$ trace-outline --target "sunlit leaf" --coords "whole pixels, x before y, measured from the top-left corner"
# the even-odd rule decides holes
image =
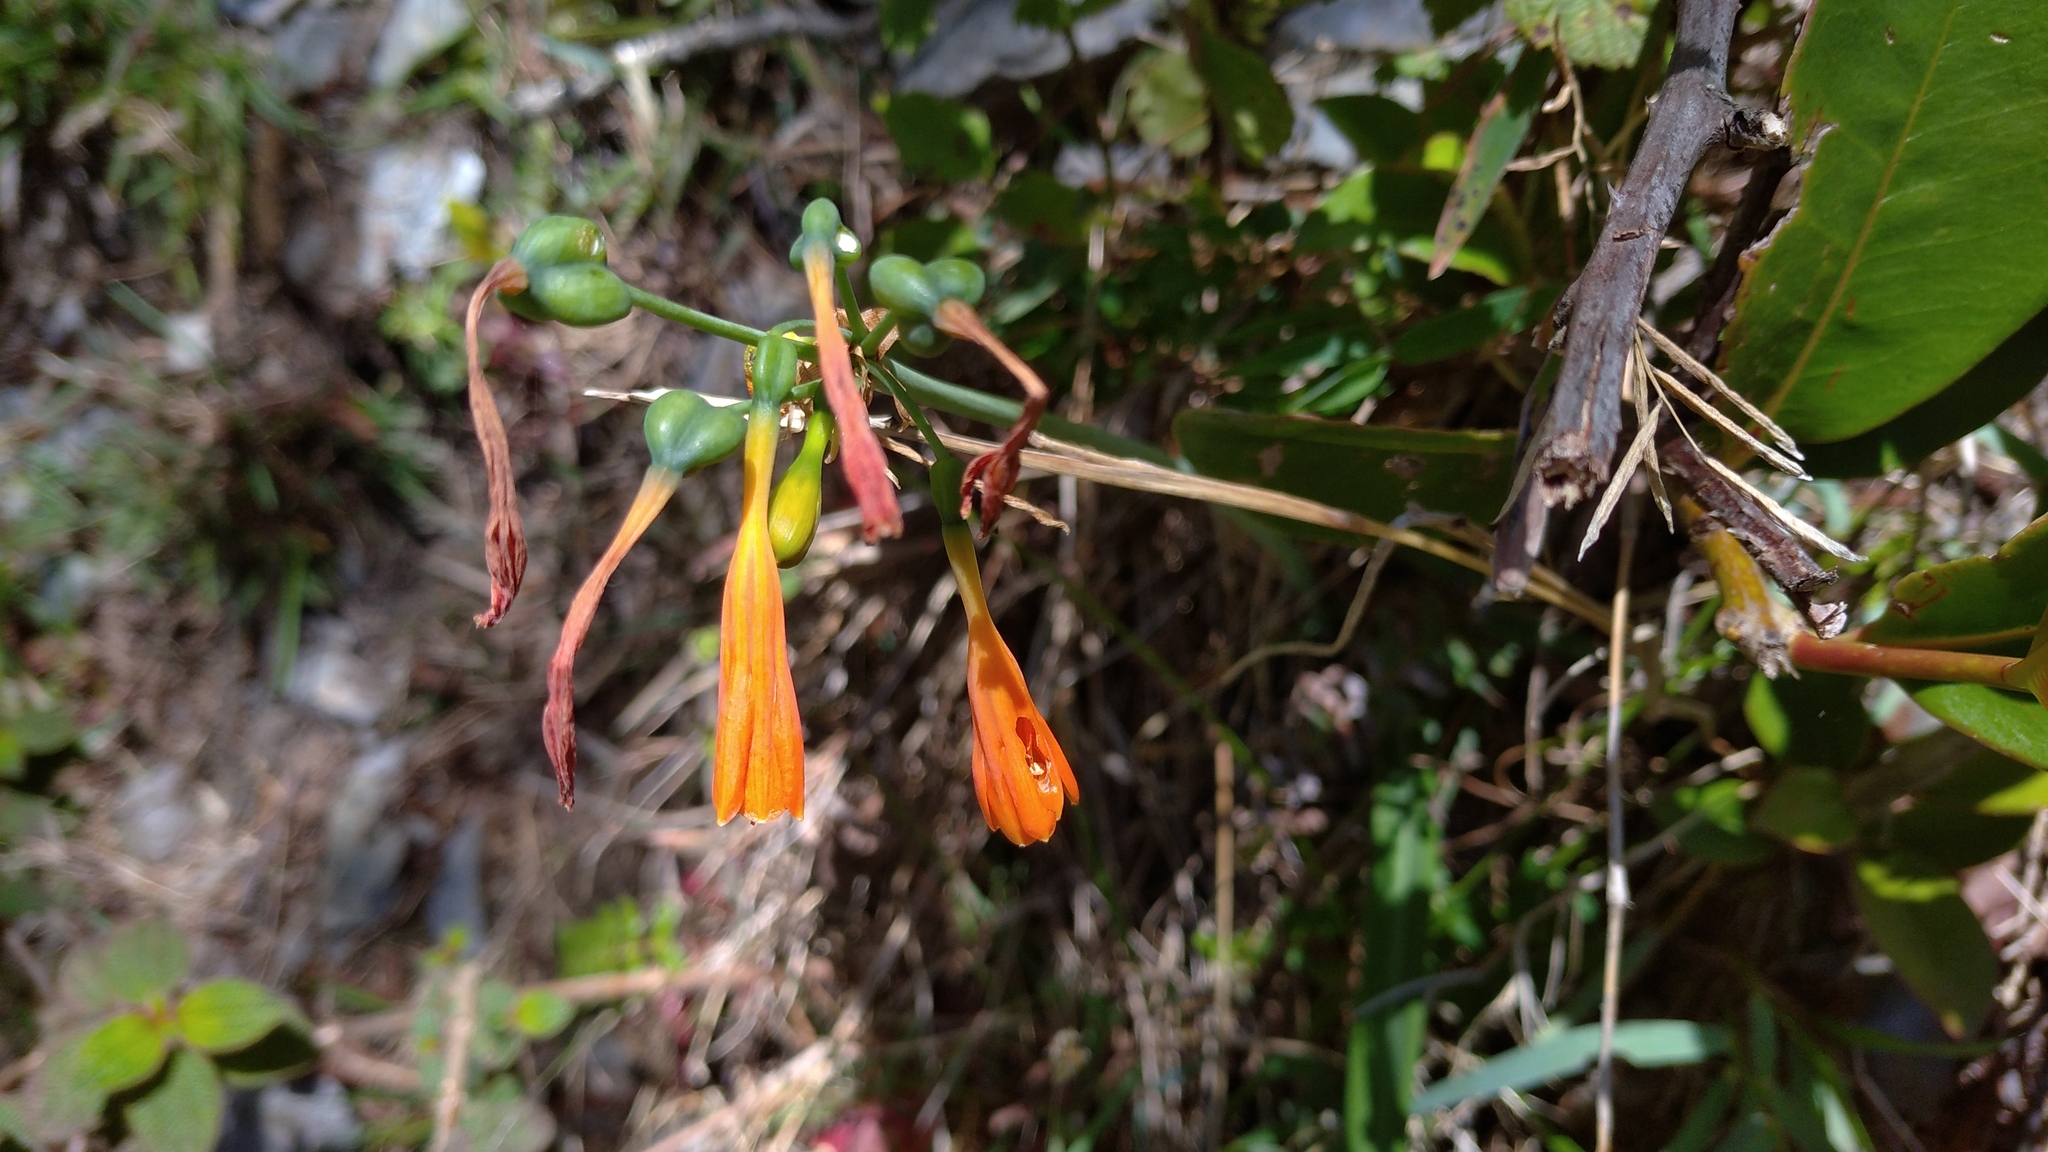
[[[1507,165],[1519,150],[1542,100],[1552,69],[1552,59],[1541,51],[1527,50],[1501,88],[1484,106],[1434,234],[1430,273],[1432,279],[1444,272],[1489,208]]]
[[[197,986],[178,1003],[176,1019],[180,1034],[191,1045],[207,1053],[227,1052],[247,1047],[295,1014],[288,1002],[262,986],[240,979],[218,979]]]
[[[1419,1114],[1453,1106],[1467,1100],[1493,1098],[1505,1090],[1530,1088],[1578,1075],[1591,1066],[1599,1051],[1600,1026],[1584,1025],[1556,1032],[1486,1061],[1479,1068],[1435,1083],[1415,1098],[1411,1110]],[[1698,1063],[1727,1052],[1730,1038],[1723,1027],[1679,1020],[1632,1020],[1616,1024],[1612,1045],[1616,1056],[1641,1069]]]
[[[142,1152],[211,1152],[218,1140],[225,1111],[221,1081],[210,1061],[194,1051],[182,1050],[172,1056],[164,1077],[139,1099],[128,1105],[124,1114],[134,1142]]]
[[[1873,644],[1913,647],[1970,648],[2031,637],[2048,607],[2048,516],[2029,524],[1990,557],[1969,557],[1906,575],[1894,584],[1886,614],[1861,630],[1857,638]]]
[[[121,998],[132,1003],[146,1003],[162,997],[185,978],[189,970],[189,955],[183,935],[168,924],[158,920],[145,920],[117,929],[104,945],[102,960],[106,982]]]
[[[1894,420],[1949,386],[2048,305],[2048,203],[2036,191],[2048,184],[2048,6],[1917,0],[1819,0],[1810,13],[1786,88],[1792,101],[1795,142],[1819,142],[1803,180],[1800,202],[1747,277],[1728,334],[1728,377],[1806,444],[1845,440]]]
[[[1908,859],[1896,856],[1857,862],[1855,897],[1874,942],[1890,957],[1902,981],[1935,1013],[1949,1034],[1959,1038],[1975,1033],[1992,1003],[1992,988],[1999,975],[1999,964],[1976,916],[1960,896],[1955,878]]]
[[[1184,53],[1148,50],[1134,57],[1126,69],[1122,83],[1127,88],[1126,113],[1139,136],[1146,143],[1166,148],[1173,156],[1188,157],[1208,149],[1211,139],[1209,94],[1189,57]]]
[[[1982,744],[2032,767],[2048,770],[2048,710],[2032,699],[1975,684],[1933,684],[1914,687],[1911,694],[1914,701],[1940,720]]]
[[[1256,163],[1278,152],[1290,138],[1294,123],[1292,105],[1262,58],[1255,53],[1210,31],[1200,32],[1195,62],[1235,148]]]
[[[1535,45],[1559,44],[1572,63],[1610,69],[1626,68],[1636,62],[1649,27],[1648,11],[1653,5],[1643,0],[1506,0],[1505,13]]]
[[[905,168],[913,174],[951,183],[983,178],[994,168],[990,121],[980,109],[920,92],[899,93],[890,99],[883,115]]]

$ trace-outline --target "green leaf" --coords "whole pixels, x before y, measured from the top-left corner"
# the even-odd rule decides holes
[[[103,962],[105,978],[109,987],[126,1001],[139,1004],[149,1003],[167,995],[189,972],[189,956],[185,940],[176,929],[161,921],[145,920],[117,929],[104,945]]]
[[[1353,145],[1362,161],[1380,165],[1392,164],[1402,159],[1421,142],[1419,114],[1382,95],[1344,95],[1324,99],[1317,104]]]
[[[1978,433],[1979,442],[2008,457],[2025,471],[2037,490],[2048,489],[2048,456],[2027,440],[1996,424],[1987,424]]]
[[[157,1024],[137,1014],[123,1014],[104,1023],[92,1032],[78,1051],[79,1066],[98,1088],[109,1094],[131,1087],[152,1076],[163,1061],[167,1040]]]
[[[1797,205],[1746,279],[1728,335],[1728,380],[1763,403],[1795,437],[1815,443],[1845,440],[1888,423],[1945,389],[2048,305],[2048,198],[2048,121],[2041,93],[2048,88],[2048,7],[1949,0],[1819,0],[1810,13],[1786,86],[1793,107],[1795,141],[1819,141]]]
[[[1124,72],[1121,83],[1127,91],[1126,114],[1142,141],[1166,149],[1171,155],[1184,158],[1202,153],[1211,143],[1211,117],[1207,90],[1187,54],[1148,49],[1134,57]]]
[[[1814,476],[1843,478],[1880,475],[1915,466],[1928,455],[1984,427],[2027,394],[2048,375],[2048,311],[2037,314],[1948,387],[1877,428],[1840,442],[1807,445],[1805,464]],[[2045,480],[2028,466],[2042,456],[2038,450],[1998,430],[2018,447],[2005,450],[2028,469],[2037,487]]]
[[[238,979],[219,979],[202,984],[185,996],[177,1006],[176,1019],[179,1031],[186,1042],[206,1053],[223,1053],[247,1047],[296,1014],[288,1003],[276,994],[255,983]]]
[[[51,708],[26,713],[11,719],[8,726],[18,740],[21,752],[27,756],[40,756],[64,750],[75,742],[77,733],[68,714],[62,708]]]
[[[535,990],[520,994],[511,1009],[510,1022],[515,1029],[529,1038],[544,1039],[556,1035],[574,1018],[575,1008],[570,1002],[557,994],[543,990]]]
[[[1479,122],[1473,132],[1457,178],[1446,201],[1434,235],[1429,278],[1439,277],[1488,211],[1507,165],[1521,148],[1551,76],[1552,62],[1547,54],[1530,48],[1524,51],[1513,72],[1483,108]]]
[[[1886,613],[1860,631],[1856,638],[1871,643],[1905,647],[1972,648],[2031,637],[2048,609],[2048,516],[2043,516],[2012,537],[1992,556],[1958,560],[1906,575],[1894,584]]]
[[[517,1083],[501,1076],[470,1098],[463,1111],[461,1126],[471,1152],[542,1152],[552,1144],[557,1129],[553,1117],[546,1109],[521,1096]]]
[[[1174,432],[1183,453],[1202,474],[1286,492],[1377,519],[1390,520],[1404,513],[1410,503],[1483,522],[1496,515],[1512,478],[1513,437],[1509,434],[1401,429],[1291,416],[1258,415],[1213,409],[1189,409],[1175,418]]]
[[[1793,768],[1784,773],[1757,806],[1753,819],[1755,827],[1787,841],[1802,851],[1826,854],[1853,842],[1858,832],[1857,822],[1844,802],[1842,788],[1836,773],[1828,768]]]
[[[1935,684],[1909,687],[1913,700],[1946,724],[1983,745],[2036,768],[2048,770],[2048,711],[2034,700],[1975,684]]]
[[[1991,815],[2032,816],[2048,806],[2048,772],[2035,771],[2025,778],[1980,800],[1976,806],[1976,811]]]
[[[1018,174],[996,199],[995,214],[1013,227],[1037,240],[1064,245],[1077,245],[1086,238],[1089,221],[1090,199],[1086,192],[1062,184],[1048,173],[1033,169]]]
[[[1728,778],[1697,786],[1683,785],[1660,797],[1653,803],[1653,814],[1667,829],[1695,812],[1701,817],[1676,835],[1679,847],[1690,855],[1709,862],[1738,867],[1752,866],[1772,857],[1775,850],[1769,841],[1750,832],[1742,795],[1744,781]]]
[[[937,0],[881,0],[879,17],[879,30],[884,46],[892,52],[908,53],[920,46],[934,29],[934,16]]]
[[[905,167],[912,175],[953,183],[984,178],[994,170],[991,127],[987,116],[977,108],[924,93],[911,92],[892,96],[883,116]]]
[[[26,756],[19,737],[12,729],[0,726],[0,779],[18,780],[26,769]]]
[[[1292,135],[1294,122],[1293,109],[1285,92],[1274,79],[1264,60],[1257,54],[1206,29],[1197,38],[1196,65],[1212,97],[1217,112],[1237,150],[1255,164],[1278,152]]]
[[[1736,1086],[1732,1079],[1725,1075],[1711,1082],[1688,1113],[1670,1142],[1664,1147],[1663,1152],[1705,1152],[1714,1133],[1718,1129],[1734,1100]]]
[[[1630,68],[1639,57],[1649,26],[1648,11],[1653,5],[1643,0],[1506,0],[1506,15],[1532,44],[1541,48],[1557,42],[1574,64],[1610,69]]]
[[[1432,970],[1428,955],[1431,898],[1441,885],[1443,872],[1438,846],[1440,829],[1428,811],[1434,790],[1434,773],[1413,768],[1391,774],[1373,787],[1369,830],[1374,855],[1363,910],[1364,932],[1376,945],[1365,956],[1358,987],[1361,998],[1369,999]],[[1401,1148],[1417,1061],[1421,1058],[1427,1033],[1426,1004],[1414,998],[1352,1020],[1347,1041],[1343,1122],[1350,1147]]]
[[[1848,769],[1862,762],[1864,746],[1872,727],[1862,703],[1863,678],[1803,671],[1797,678],[1785,677],[1775,680],[1753,675],[1745,698],[1744,716],[1759,744],[1774,757],[1790,765]]]
[[[1521,286],[1494,291],[1472,306],[1430,318],[1403,332],[1391,345],[1395,360],[1405,364],[1423,364],[1442,360],[1474,350],[1500,336],[1524,331],[1549,310],[1559,294],[1556,287],[1546,285],[1533,288]]]
[[[135,1144],[143,1152],[211,1152],[219,1138],[224,1112],[223,1092],[220,1079],[210,1060],[195,1052],[181,1049],[171,1057],[166,1074],[146,1094],[126,1107],[124,1115]]]
[[[1900,978],[1934,1012],[1950,1036],[1961,1038],[1976,1032],[1990,1007],[2000,967],[1978,919],[1958,893],[1956,881],[1909,859],[1896,856],[1857,862],[1855,898],[1874,942],[1891,959]]]
[[[1904,812],[1887,813],[1867,839],[1872,851],[1879,847],[1903,851],[1940,871],[1955,872],[1991,860],[2020,844],[2033,824],[2027,816],[1987,814],[1979,810],[1982,801],[2043,774],[1989,750],[1976,748],[1942,778],[1928,786]]]
[[[1527,1089],[1580,1074],[1593,1064],[1599,1049],[1600,1026],[1584,1025],[1553,1033],[1491,1059],[1471,1071],[1437,1082],[1415,1098],[1410,1111],[1419,1115],[1475,1099],[1491,1099],[1503,1091]],[[1729,1051],[1729,1037],[1725,1028],[1680,1020],[1637,1020],[1617,1023],[1614,1034],[1614,1055],[1640,1068],[1695,1064]]]

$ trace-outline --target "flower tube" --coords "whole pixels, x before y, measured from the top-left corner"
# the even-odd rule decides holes
[[[902,516],[880,443],[869,424],[867,406],[854,376],[848,346],[840,326],[835,298],[834,276],[839,256],[835,241],[841,229],[837,208],[828,200],[815,200],[806,208],[798,247],[814,313],[818,359],[825,395],[839,426],[841,465],[863,515],[863,534],[868,541],[903,534]]]

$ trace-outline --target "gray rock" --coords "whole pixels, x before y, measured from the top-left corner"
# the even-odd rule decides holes
[[[342,1085],[331,1077],[322,1075],[315,1082],[310,1092],[302,1092],[289,1085],[271,1085],[262,1090],[259,1105],[265,1152],[326,1152],[359,1147],[364,1132]]]
[[[326,853],[321,926],[331,941],[341,938],[386,914],[395,895],[395,884],[411,842],[408,829],[386,818],[388,809],[402,787],[409,746],[403,740],[376,743],[350,764],[347,774],[330,803],[324,828]]]
[[[464,956],[475,956],[480,950],[487,932],[481,876],[484,822],[480,815],[473,814],[464,818],[443,843],[440,871],[428,898],[426,912],[429,929],[435,941],[445,940],[450,933],[459,929],[465,935]]]
[[[375,48],[368,70],[368,80],[376,88],[394,87],[407,79],[418,66],[453,45],[473,24],[473,16],[465,0],[397,0]]]
[[[1430,46],[1436,40],[1431,21],[1422,0],[1323,0],[1291,10],[1278,21],[1274,33],[1274,46],[1282,50],[1341,50],[1392,53],[1414,51]]]
[[[284,697],[293,704],[328,718],[357,726],[373,726],[390,705],[396,693],[392,679],[356,653],[354,632],[343,620],[319,619],[306,621],[301,646],[286,683]]]
[[[1065,38],[1048,30],[1018,24],[1013,17],[1014,0],[945,0],[935,15],[935,32],[898,74],[897,89],[954,98],[966,95],[993,76],[1022,80],[1051,73],[1067,65],[1070,55]],[[1084,61],[1108,55],[1150,28],[1166,8],[1162,0],[1125,0],[1075,23],[1073,37]]]
[[[310,9],[300,13],[284,26],[273,42],[272,79],[282,97],[290,98],[325,89],[341,78],[350,48],[355,43],[360,15],[354,12],[329,9]]]
[[[483,189],[485,162],[472,148],[443,141],[419,141],[385,146],[370,154],[358,208],[359,245],[355,277],[360,288],[373,291],[385,288],[394,270],[412,280],[424,279],[432,268],[454,256],[449,235],[449,202],[474,202]]]
[[[130,779],[122,788],[115,801],[115,822],[125,849],[130,855],[147,862],[160,863],[169,859],[192,833],[196,822],[194,810],[185,802],[186,783],[183,768],[175,762],[165,762]]]

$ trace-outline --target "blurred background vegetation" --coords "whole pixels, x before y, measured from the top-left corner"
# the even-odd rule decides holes
[[[1049,844],[1021,851],[988,834],[970,793],[962,628],[929,504],[908,496],[909,535],[866,546],[834,480],[817,548],[784,582],[812,762],[806,820],[716,829],[707,806],[718,599],[739,479],[727,468],[688,488],[615,579],[580,668],[586,780],[577,810],[559,810],[537,733],[545,663],[569,597],[627,504],[642,468],[638,412],[584,390],[743,390],[739,349],[638,316],[591,331],[484,318],[534,551],[526,598],[499,629],[476,632],[484,495],[462,399],[461,301],[524,224],[552,211],[601,219],[635,283],[754,325],[804,313],[787,254],[806,200],[832,196],[872,254],[965,255],[991,270],[990,322],[1055,385],[1054,412],[1122,451],[1468,539],[1501,508],[1544,376],[1547,316],[1590,252],[1668,62],[1673,4],[1560,0],[890,0],[781,8],[742,0],[0,0],[0,1134],[30,1147],[620,1149],[1568,1149],[1591,1146],[1605,859],[1606,631],[1554,606],[1493,600],[1481,576],[1426,554],[1192,501],[1034,475],[1019,492],[1065,526],[1013,515],[984,557],[994,610],[1079,774],[1083,798]],[[2038,1149],[2048,1068],[2042,745],[1958,735],[1889,681],[1762,675],[1714,625],[1722,600],[1704,562],[1644,507],[1633,561],[1624,758],[1633,911],[1622,961],[1618,1148]],[[1898,577],[1997,550],[2035,518],[2048,403],[2034,373],[1930,442],[1769,491],[1863,553],[1834,593],[1859,625],[1883,615]],[[1657,264],[1645,316],[1674,332],[1692,324],[1751,161],[1717,147],[1693,176]],[[1751,107],[1775,102],[1809,3],[1755,0],[1741,8],[1728,84]],[[1574,561],[1583,510],[1554,567],[1602,607],[1616,587],[1617,531]],[[955,348],[931,373],[1011,396],[991,362]]]

